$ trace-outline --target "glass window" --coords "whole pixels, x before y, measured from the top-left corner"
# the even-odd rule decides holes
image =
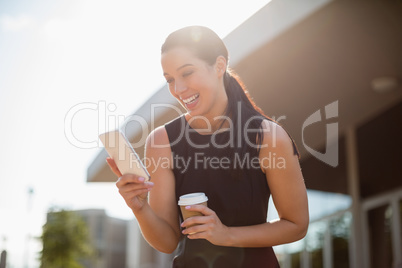
[[[299,268],[301,267],[300,252],[295,252],[290,255],[291,257],[291,268]]]
[[[327,227],[326,226],[326,222],[322,221],[318,221],[310,224],[307,236],[307,250],[310,254],[310,258],[311,266],[313,268],[322,268],[324,262],[323,258],[324,236]]]
[[[384,205],[379,207],[369,210],[367,215],[368,217],[369,232],[370,246],[370,262],[372,268],[379,267],[392,267],[392,252],[391,229],[391,223],[392,211],[390,205]]]
[[[349,268],[349,245],[350,231],[352,216],[350,212],[346,212],[340,216],[330,221],[330,225],[329,226],[332,239],[333,259],[333,267],[338,267]]]

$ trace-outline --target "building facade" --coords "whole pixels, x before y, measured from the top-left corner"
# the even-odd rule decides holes
[[[89,232],[91,244],[93,245],[95,252],[92,258],[82,261],[84,267],[89,268],[111,268],[109,267],[123,268],[127,267],[127,245],[126,247],[128,236],[128,221],[111,217],[106,214],[104,210],[100,209],[87,209],[85,210],[81,210],[73,211],[80,215],[87,224]]]

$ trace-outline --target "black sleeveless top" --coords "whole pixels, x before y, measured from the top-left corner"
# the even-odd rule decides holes
[[[265,175],[261,170],[257,158],[258,154],[250,149],[250,153],[242,157],[234,158],[228,155],[229,140],[231,136],[229,131],[218,132],[211,135],[203,135],[192,129],[183,115],[166,124],[165,125],[170,143],[173,160],[173,169],[175,181],[176,198],[178,202],[180,195],[196,192],[204,192],[208,198],[208,207],[215,211],[222,223],[227,226],[245,226],[265,223],[267,218],[268,201],[270,194]],[[256,268],[260,267],[275,268],[279,266],[272,247],[252,248],[227,247],[217,246],[204,239],[196,239],[192,240],[182,236],[178,249],[178,253],[173,262],[173,267],[202,268]],[[244,176],[233,176],[234,165],[238,165],[243,171]],[[182,216],[178,206],[179,215],[182,222]]]

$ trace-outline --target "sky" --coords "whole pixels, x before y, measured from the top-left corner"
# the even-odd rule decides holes
[[[182,0],[159,1],[97,0],[0,0],[0,150],[0,250],[7,249],[9,267],[37,267],[39,263],[35,259],[41,246],[34,238],[40,236],[48,208],[55,207],[74,210],[93,208],[104,209],[110,216],[130,220],[134,217],[120,196],[114,183],[86,183],[87,168],[101,150],[98,138],[101,126],[111,130],[119,127],[118,118],[129,116],[165,83],[160,64],[160,47],[167,35],[176,29],[190,25],[203,25],[211,28],[223,38],[262,7],[270,0],[239,1],[219,0],[188,1]],[[348,207],[350,202],[341,196],[335,197],[309,191],[309,198],[320,197],[320,204],[339,203],[341,207]],[[84,146],[76,144],[70,137],[88,143]],[[76,113],[77,109],[83,106],[92,108]],[[323,212],[317,207],[317,216]]]
[[[71,209],[102,208],[112,217],[131,219],[132,215],[117,191],[114,183],[86,183],[86,169],[101,149],[96,146],[78,147],[69,140],[66,130],[80,141],[97,141],[100,123],[105,125],[105,118],[98,112],[102,105],[115,108],[107,111],[109,117],[129,116],[164,83],[160,62],[160,47],[167,35],[178,28],[194,24],[210,27],[223,38],[249,17],[270,1],[265,0],[245,1],[212,0],[194,1],[139,1],[117,0],[112,1],[88,0],[18,0],[8,1],[0,0],[0,149],[0,250],[7,249],[9,267],[35,267],[39,264],[35,261],[40,245],[34,238],[40,235],[49,207]],[[93,109],[71,115],[79,105],[90,105]],[[111,122],[106,122],[107,129],[113,129],[119,126]]]

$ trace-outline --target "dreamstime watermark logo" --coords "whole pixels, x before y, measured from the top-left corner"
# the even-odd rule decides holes
[[[338,143],[339,138],[338,135],[338,122],[326,124],[326,149],[325,153],[322,153],[313,149],[305,143],[304,131],[307,127],[312,125],[318,122],[322,121],[321,113],[321,109],[315,112],[308,117],[304,122],[302,128],[302,141],[305,148],[308,152],[321,161],[333,167],[337,167],[339,162]],[[338,100],[325,106],[325,119],[338,118]]]

